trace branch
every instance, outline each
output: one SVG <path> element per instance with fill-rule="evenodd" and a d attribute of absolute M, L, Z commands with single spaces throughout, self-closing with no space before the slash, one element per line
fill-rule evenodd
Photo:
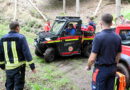
<path fill-rule="evenodd" d="M 103 0 L 100 0 L 96 9 L 93 16 L 96 16 L 99 9 Z"/>
<path fill-rule="evenodd" d="M 35 5 L 32 1 L 33 0 L 28 0 L 33 7 L 33 8 L 37 10 L 38 13 L 42 16 L 45 21 L 48 21 L 48 18 L 43 14 L 42 13 Z"/>

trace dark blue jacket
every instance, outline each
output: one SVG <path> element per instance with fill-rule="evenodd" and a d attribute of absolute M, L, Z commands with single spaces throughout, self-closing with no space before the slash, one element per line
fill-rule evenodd
<path fill-rule="evenodd" d="M 97 54 L 97 58 L 95 64 L 100 65 L 107 65 L 116 64 L 116 58 L 117 54 L 121 52 L 121 38 L 111 29 L 106 29 L 108 30 L 104 30 L 96 35 L 93 41 L 92 48 L 92 52 Z"/>
<path fill-rule="evenodd" d="M 27 64 L 31 66 L 29 67 L 33 70 L 35 67 L 34 63 L 32 62 L 32 58 L 27 42 L 25 36 L 14 31 L 12 31 L 2 37 L 0 40 L 0 66 L 2 69 L 11 70 L 9 69 L 14 69 L 24 64 Z"/>

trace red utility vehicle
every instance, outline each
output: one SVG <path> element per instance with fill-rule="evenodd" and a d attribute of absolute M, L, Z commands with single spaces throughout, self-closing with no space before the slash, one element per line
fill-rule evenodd
<path fill-rule="evenodd" d="M 59 16 L 61 17 L 56 17 L 56 19 L 50 31 L 48 32 L 40 32 L 35 40 L 35 45 L 36 49 L 35 50 L 35 54 L 38 56 L 44 56 L 45 61 L 47 62 L 51 62 L 55 60 L 55 57 L 60 56 L 70 56 L 74 55 L 81 54 L 84 56 L 88 57 L 91 52 L 91 48 L 92 42 L 94 38 L 94 31 L 90 30 L 90 31 L 86 28 L 88 27 L 84 28 L 82 25 L 82 19 L 81 21 L 80 17 L 71 17 L 67 16 L 63 17 Z M 75 35 L 73 35 L 67 34 L 66 29 L 67 29 L 69 24 L 73 24 L 75 28 Z"/>
<path fill-rule="evenodd" d="M 121 57 L 120 61 L 118 65 L 118 71 L 124 74 L 125 74 L 127 83 L 127 87 L 129 87 L 130 85 L 130 24 L 126 24 L 128 25 L 121 25 L 117 26 L 115 32 L 121 36 L 122 42 L 122 50 Z"/>

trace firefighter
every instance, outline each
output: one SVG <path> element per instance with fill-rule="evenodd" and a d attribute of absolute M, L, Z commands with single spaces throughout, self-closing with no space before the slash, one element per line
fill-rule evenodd
<path fill-rule="evenodd" d="M 103 30 L 102 32 L 98 33 L 95 37 L 93 41 L 92 47 L 92 51 L 90 56 L 88 60 L 88 64 L 86 68 L 88 70 L 90 70 L 92 65 L 95 63 L 92 77 L 92 90 L 113 90 L 114 88 L 114 81 L 116 73 L 117 65 L 117 64 L 119 61 L 120 56 L 121 52 L 121 38 L 112 30 L 114 29 L 111 29 L 113 18 L 114 17 L 110 14 L 104 14 L 101 19 L 101 26 Z"/>
<path fill-rule="evenodd" d="M 51 28 L 50 23 L 50 21 L 48 19 L 43 28 L 43 29 L 45 32 L 49 32 Z"/>
<path fill-rule="evenodd" d="M 121 24 L 125 24 L 126 20 L 124 16 L 122 15 L 119 16 L 121 23 Z"/>
<path fill-rule="evenodd" d="M 95 17 L 87 17 L 88 27 L 91 28 L 90 26 L 92 26 L 94 30 L 94 33 L 96 29 L 96 25 L 94 21 L 93 22 L 94 18 Z"/>
<path fill-rule="evenodd" d="M 9 26 L 10 28 L 10 32 L 2 37 L 0 40 L 0 68 L 4 70 L 5 70 L 6 74 L 6 82 L 5 87 L 6 85 L 6 90 L 23 90 L 25 81 L 25 68 L 27 63 L 30 67 L 33 73 L 36 73 L 35 68 L 35 66 L 32 60 L 32 57 L 26 40 L 25 36 L 19 33 L 20 32 L 20 28 L 19 23 L 14 21 L 15 22 L 11 22 Z"/>

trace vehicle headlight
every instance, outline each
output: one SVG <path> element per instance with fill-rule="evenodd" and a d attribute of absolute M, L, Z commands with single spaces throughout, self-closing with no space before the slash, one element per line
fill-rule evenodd
<path fill-rule="evenodd" d="M 48 40 L 52 40 L 49 38 L 45 38 L 45 40 L 50 41 Z"/>

